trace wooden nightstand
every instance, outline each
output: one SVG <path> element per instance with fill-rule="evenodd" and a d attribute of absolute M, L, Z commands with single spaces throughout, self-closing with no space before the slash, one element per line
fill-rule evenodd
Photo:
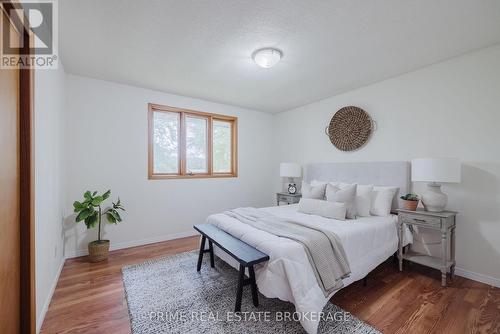
<path fill-rule="evenodd" d="M 457 212 L 450 211 L 436 212 L 430 212 L 422 210 L 412 211 L 398 209 L 398 227 L 399 245 L 398 250 L 399 270 L 402 271 L 403 260 L 409 261 L 436 269 L 441 270 L 441 283 L 443 287 L 446 286 L 447 280 L 446 280 L 448 271 L 452 279 L 456 263 L 455 258 L 455 236 L 456 218 Z M 407 224 L 411 228 L 415 226 L 441 231 L 441 238 L 442 254 L 441 258 L 417 253 L 410 250 L 403 254 L 403 248 L 402 244 L 403 236 L 403 224 Z"/>
<path fill-rule="evenodd" d="M 277 204 L 279 207 L 280 203 L 280 202 L 284 202 L 288 204 L 294 204 L 299 202 L 302 195 L 300 194 L 292 194 L 281 192 L 276 194 Z"/>

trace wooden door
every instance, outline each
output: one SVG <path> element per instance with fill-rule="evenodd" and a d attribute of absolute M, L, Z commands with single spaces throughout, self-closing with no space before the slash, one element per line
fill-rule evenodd
<path fill-rule="evenodd" d="M 34 333 L 35 325 L 34 254 L 33 255 L 34 240 L 32 182 L 33 175 L 32 162 L 32 70 L 16 68 L 12 69 L 0 69 L 0 330 L 1 334 Z M 28 50 L 32 39 L 27 32 L 11 29 L 11 47 L 23 47 L 23 51 Z M 0 14 L 3 20 L 8 20 L 6 7 L 13 4 L 8 2 L 1 2 Z M 22 43 L 21 34 L 23 34 L 25 44 Z"/>
<path fill-rule="evenodd" d="M 0 69 L 0 145 L 1 149 L 0 168 L 0 303 L 1 307 L 0 318 L 0 327 L 3 333 L 18 333 L 20 326 L 20 203 L 19 138 L 19 114 L 20 98 L 19 94 L 20 78 L 20 70 Z M 3 19 L 6 19 L 6 15 L 2 10 Z"/>

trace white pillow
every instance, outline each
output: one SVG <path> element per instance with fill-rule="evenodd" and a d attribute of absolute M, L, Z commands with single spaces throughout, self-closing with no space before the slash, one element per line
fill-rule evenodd
<path fill-rule="evenodd" d="M 391 211 L 393 199 L 397 192 L 399 188 L 397 187 L 382 187 L 376 186 L 373 188 L 371 200 L 372 200 L 370 212 L 372 215 L 381 216 L 388 216 Z"/>
<path fill-rule="evenodd" d="M 356 195 L 356 191 L 357 185 L 355 184 L 349 185 L 345 185 L 343 188 L 337 187 L 329 183 L 326 187 L 326 197 L 327 201 L 345 203 L 346 211 L 346 217 L 350 219 L 354 219 L 356 215 L 355 199 Z"/>
<path fill-rule="evenodd" d="M 370 216 L 370 212 L 372 200 L 373 185 L 358 185 L 356 192 L 355 204 L 356 212 L 356 216 L 363 217 Z"/>
<path fill-rule="evenodd" d="M 307 198 L 301 198 L 300 203 L 299 201 L 298 211 L 303 213 L 316 215 L 328 218 L 340 220 L 345 220 L 346 214 L 346 207 L 344 203 L 330 202 L 322 200 Z"/>
<path fill-rule="evenodd" d="M 302 198 L 323 199 L 324 199 L 325 193 L 326 184 L 324 184 L 316 186 L 312 186 L 306 182 L 302 181 L 301 194 L 302 192 Z"/>
<path fill-rule="evenodd" d="M 356 196 L 354 202 L 354 218 L 358 216 L 361 217 L 365 217 L 370 216 L 371 202 L 372 202 L 371 193 L 373 189 L 373 185 L 356 185 Z M 339 188 L 344 189 L 347 187 L 354 185 L 343 182 L 332 182 L 329 184 L 337 185 Z M 348 212 L 349 215 L 349 209 Z"/>

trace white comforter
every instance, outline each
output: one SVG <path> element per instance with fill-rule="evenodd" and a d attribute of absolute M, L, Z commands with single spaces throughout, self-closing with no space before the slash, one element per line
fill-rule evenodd
<path fill-rule="evenodd" d="M 270 261 L 256 267 L 256 278 L 259 291 L 268 298 L 278 298 L 282 300 L 291 302 L 295 305 L 296 311 L 302 314 L 318 314 L 323 308 L 331 297 L 326 298 L 319 286 L 302 245 L 292 240 L 276 236 L 252 227 L 224 214 L 216 214 L 208 217 L 207 222 L 213 224 L 270 256 Z M 297 210 L 297 205 L 288 205 L 261 209 L 279 217 L 303 220 L 334 232 L 340 237 L 352 272 L 350 277 L 344 279 L 344 286 L 363 278 L 371 271 L 394 253 L 397 249 L 398 242 L 396 222 L 398 216 L 379 217 L 375 216 L 343 221 L 335 220 L 312 215 L 301 214 Z M 319 321 L 317 316 L 301 316 L 301 324 L 309 334 L 316 334 Z M 226 254 L 216 248 L 216 254 L 231 265 L 237 268 L 235 261 Z M 405 230 L 405 244 L 410 243 L 412 236 L 410 230 Z"/>

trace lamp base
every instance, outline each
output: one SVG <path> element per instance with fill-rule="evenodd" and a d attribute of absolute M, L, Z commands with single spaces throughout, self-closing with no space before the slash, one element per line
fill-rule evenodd
<path fill-rule="evenodd" d="M 435 212 L 439 212 L 444 211 L 445 207 L 447 203 L 447 195 L 441 191 L 441 185 L 436 183 L 429 183 L 427 187 L 427 191 L 422 195 L 422 202 L 426 211 Z"/>

